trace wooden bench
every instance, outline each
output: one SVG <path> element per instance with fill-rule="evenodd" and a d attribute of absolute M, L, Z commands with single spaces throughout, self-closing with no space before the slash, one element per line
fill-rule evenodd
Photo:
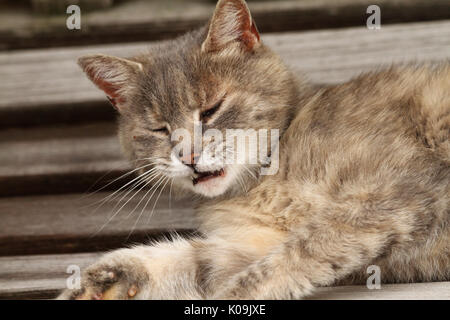
<path fill-rule="evenodd" d="M 10 0 L 15 6 L 0 4 L 0 50 L 5 50 L 59 46 L 67 46 L 108 43 L 146 41 L 170 38 L 202 25 L 209 19 L 215 5 L 215 0 L 192 0 L 187 4 L 185 0 L 140 0 L 115 2 L 112 8 L 89 12 L 81 5 L 82 19 L 82 29 L 75 31 L 65 28 L 67 15 L 60 5 L 60 15 L 37 15 L 14 0 Z M 358 26 L 365 24 L 367 6 L 375 4 L 372 0 L 277 0 L 250 1 L 248 3 L 260 31 L 264 33 Z M 376 4 L 382 8 L 382 24 L 449 19 L 448 0 L 377 0 Z"/>
<path fill-rule="evenodd" d="M 119 179 L 118 183 L 107 184 L 130 169 L 120 153 L 115 135 L 114 114 L 102 95 L 82 74 L 75 62 L 76 57 L 82 54 L 99 52 L 126 56 L 153 45 L 149 42 L 111 45 L 5 52 L 0 52 L 0 196 L 0 298 L 51 298 L 65 286 L 66 270 L 69 265 L 86 266 L 98 257 L 100 252 L 123 246 L 133 242 L 141 242 L 167 235 L 172 231 L 189 235 L 197 226 L 192 209 L 186 201 L 170 201 L 168 193 L 162 196 L 155 209 L 155 214 L 148 222 L 147 215 L 137 220 L 139 212 L 131 213 L 140 198 L 133 198 L 113 220 L 108 221 L 119 198 L 108 201 L 96 210 L 96 204 L 130 179 Z M 297 73 L 304 74 L 316 84 L 333 84 L 347 80 L 358 73 L 394 63 L 435 62 L 450 59 L 450 21 L 383 26 L 380 31 L 370 31 L 362 27 L 338 30 L 329 30 L 263 35 L 263 41 L 272 46 Z M 369 290 L 362 286 L 321 288 L 313 298 L 326 299 L 450 299 L 450 282 L 436 283 L 382 285 L 382 290 Z M 92 194 L 84 194 L 95 183 L 102 191 Z"/>

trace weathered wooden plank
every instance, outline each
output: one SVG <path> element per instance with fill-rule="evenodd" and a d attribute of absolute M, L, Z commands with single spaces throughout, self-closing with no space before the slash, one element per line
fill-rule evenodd
<path fill-rule="evenodd" d="M 127 196 L 126 192 L 119 193 L 119 197 L 112 197 L 111 193 L 99 192 L 88 195 L 78 194 L 0 198 L 0 256 L 9 255 L 49 253 L 61 253 L 106 250 L 135 242 L 145 242 L 152 238 L 166 235 L 172 231 L 186 234 L 197 228 L 197 224 L 192 207 L 189 202 L 172 200 L 169 192 L 163 192 L 160 196 L 160 191 L 149 193 L 143 191 L 139 193 L 130 192 Z M 109 200 L 103 203 L 104 199 Z"/>
<path fill-rule="evenodd" d="M 54 298 L 66 285 L 67 278 L 72 274 L 66 272 L 69 266 L 78 266 L 81 270 L 96 260 L 102 254 L 98 253 L 85 253 L 81 254 L 41 255 L 6 257 L 0 257 L 0 299 L 22 299 L 45 298 Z M 315 294 L 307 299 L 336 300 L 347 299 L 358 300 L 399 299 L 403 300 L 416 299 L 441 299 L 450 300 L 450 282 L 437 282 L 433 283 L 395 284 L 382 284 L 379 290 L 370 290 L 363 286 L 319 287 Z"/>
<path fill-rule="evenodd" d="M 7 150 L 0 153 L 0 196 L 8 196 L 24 194 L 51 193 L 84 192 L 97 180 L 97 187 L 100 187 L 129 169 L 129 165 L 122 157 L 115 133 L 115 124 L 111 122 L 99 122 L 75 125 L 58 125 L 49 127 L 13 128 L 0 131 L 0 150 Z M 122 179 L 116 183 L 111 184 L 108 189 L 113 189 L 129 179 Z"/>
<path fill-rule="evenodd" d="M 2 5 L 0 12 L 0 49 L 11 49 L 121 42 L 158 40 L 171 37 L 204 24 L 210 17 L 215 5 L 215 1 L 207 0 L 186 1 L 178 0 L 155 0 L 151 1 L 142 1 L 122 2 L 107 10 L 88 12 L 82 7 L 82 29 L 76 31 L 68 30 L 65 25 L 65 10 L 61 10 L 61 15 L 51 16 L 34 15 L 24 9 Z M 326 28 L 332 28 L 364 25 L 367 18 L 366 8 L 374 2 L 370 0 L 317 0 L 275 1 L 249 1 L 249 5 L 260 30 L 264 32 L 276 32 Z M 448 0 L 378 0 L 376 4 L 381 7 L 383 24 L 391 23 L 450 19 Z"/>
<path fill-rule="evenodd" d="M 100 52 L 122 56 L 127 56 L 146 49 L 155 44 L 143 43 L 135 43 L 89 47 L 23 51 L 0 53 L 0 79 L 8 79 L 0 82 L 0 126 L 8 126 L 67 121 L 84 121 L 91 111 L 95 120 L 103 116 L 111 120 L 113 116 L 102 93 L 89 82 L 75 63 L 77 57 L 83 54 Z M 370 31 L 363 27 L 340 30 L 331 30 L 282 34 L 269 34 L 263 36 L 264 41 L 278 52 L 297 74 L 304 74 L 317 84 L 331 84 L 344 81 L 361 72 L 392 63 L 404 63 L 414 61 L 436 61 L 450 58 L 450 21 L 438 22 L 387 26 L 378 31 Z"/>
<path fill-rule="evenodd" d="M 68 6 L 73 2 L 62 0 L 30 0 L 26 2 L 31 2 L 31 6 L 34 12 L 40 14 L 59 14 L 66 11 L 67 6 Z M 108 8 L 112 6 L 115 0 L 78 0 L 77 3 L 81 7 L 86 11 L 98 10 Z"/>
<path fill-rule="evenodd" d="M 317 292 L 309 299 L 330 300 L 450 300 L 450 282 L 433 282 L 431 283 L 392 284 L 382 284 L 380 289 L 369 289 L 365 286 L 351 286 L 329 287 L 323 287 L 317 290 Z"/>
<path fill-rule="evenodd" d="M 101 253 L 82 253 L 80 254 L 42 255 L 7 257 L 0 257 L 0 299 L 22 299 L 45 298 L 54 298 L 60 290 L 66 287 L 66 281 L 68 276 L 67 269 L 70 266 L 78 266 L 81 270 L 100 257 Z"/>

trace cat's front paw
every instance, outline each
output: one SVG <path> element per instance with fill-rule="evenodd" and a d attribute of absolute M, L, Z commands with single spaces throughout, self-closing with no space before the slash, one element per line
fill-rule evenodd
<path fill-rule="evenodd" d="M 81 280 L 81 287 L 78 289 L 67 289 L 57 298 L 65 300 L 106 300 L 129 299 L 145 299 L 145 292 L 151 278 L 139 258 L 127 254 L 128 249 L 124 249 L 105 255 L 101 260 L 87 268 L 83 273 Z"/>

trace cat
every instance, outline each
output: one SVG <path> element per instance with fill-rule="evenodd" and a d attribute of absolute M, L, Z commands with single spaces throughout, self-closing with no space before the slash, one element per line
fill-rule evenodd
<path fill-rule="evenodd" d="M 119 113 L 119 139 L 125 155 L 133 162 L 146 179 L 170 179 L 181 193 L 191 192 L 203 198 L 197 206 L 201 236 L 190 238 L 175 237 L 171 240 L 117 250 L 107 254 L 84 271 L 80 289 L 65 290 L 58 298 L 66 299 L 300 299 L 312 294 L 315 287 L 351 283 L 365 283 L 367 265 L 380 266 L 382 282 L 450 281 L 450 64 L 446 62 L 436 65 L 394 67 L 361 75 L 343 84 L 318 89 L 293 75 L 276 54 L 264 45 L 244 0 L 220 0 L 207 26 L 165 43 L 147 53 L 128 59 L 98 54 L 80 57 L 79 64 L 88 76 L 108 97 Z M 228 128 L 247 129 L 277 128 L 280 137 L 276 147 L 279 152 L 277 173 L 269 175 L 260 175 L 264 162 L 249 165 L 202 163 L 203 153 L 176 154 L 170 136 L 176 129 L 183 128 L 191 132 L 194 122 L 201 122 L 205 129 L 214 128 L 222 132 Z"/>

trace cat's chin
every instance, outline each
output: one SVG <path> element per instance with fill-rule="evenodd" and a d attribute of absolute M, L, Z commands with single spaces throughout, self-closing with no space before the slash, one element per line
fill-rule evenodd
<path fill-rule="evenodd" d="M 227 176 L 223 176 L 225 177 L 216 177 L 212 179 L 202 182 L 193 185 L 192 190 L 197 194 L 210 198 L 219 196 L 223 194 L 228 190 L 229 184 L 227 181 Z"/>
<path fill-rule="evenodd" d="M 232 175 L 226 169 L 220 169 L 221 173 L 214 176 L 208 179 L 202 180 L 198 182 L 192 183 L 191 189 L 194 193 L 210 198 L 217 197 L 223 194 L 228 190 L 233 179 Z"/>
<path fill-rule="evenodd" d="M 184 189 L 188 189 L 192 192 L 207 198 L 212 198 L 220 196 L 226 193 L 231 187 L 235 178 L 233 174 L 225 169 L 221 169 L 219 174 L 213 176 L 206 179 L 200 179 L 195 181 L 190 177 L 186 177 L 182 178 L 178 181 L 178 185 Z"/>

